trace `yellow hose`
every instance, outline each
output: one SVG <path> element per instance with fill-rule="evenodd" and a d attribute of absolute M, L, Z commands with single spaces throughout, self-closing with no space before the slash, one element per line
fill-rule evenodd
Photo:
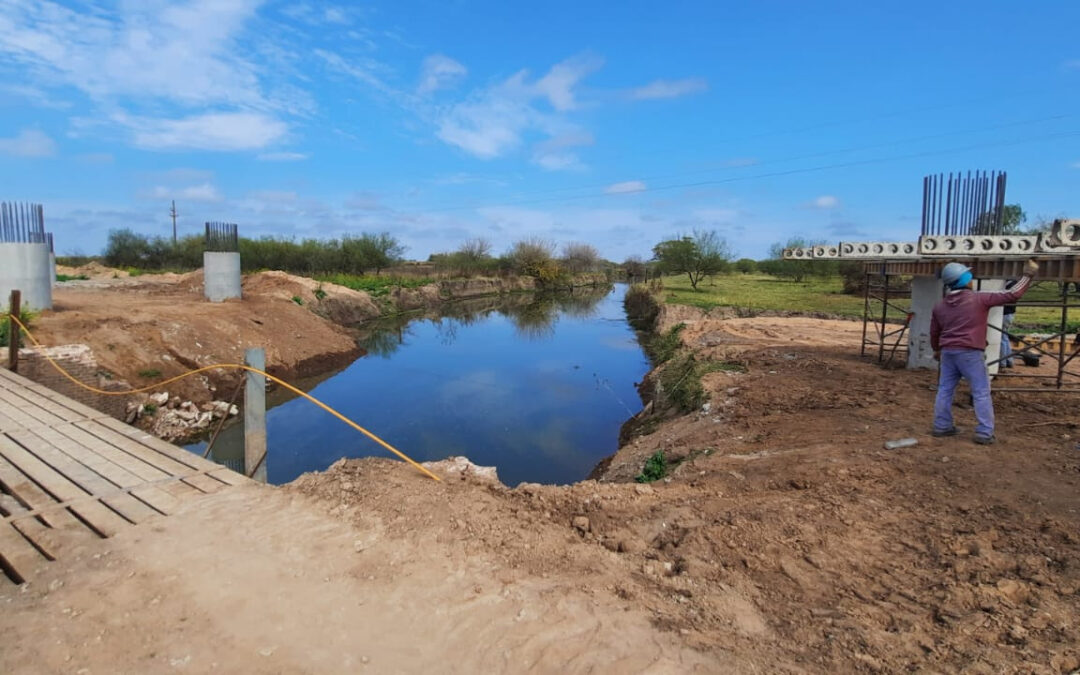
<path fill-rule="evenodd" d="M 170 383 L 207 371 L 220 368 L 243 370 L 261 375 L 315 404 L 374 441 L 434 480 L 441 481 L 439 477 L 377 436 L 329 406 L 285 381 L 266 372 L 243 364 L 223 363 L 199 368 L 165 380 L 150 386 L 122 391 L 107 391 L 85 384 L 67 372 L 46 353 L 40 353 L 59 373 L 78 386 L 89 391 L 106 396 L 123 396 L 158 389 Z M 35 347 L 40 349 L 44 346 L 39 342 L 19 318 L 7 312 L 6 316 L 17 324 L 24 331 Z"/>

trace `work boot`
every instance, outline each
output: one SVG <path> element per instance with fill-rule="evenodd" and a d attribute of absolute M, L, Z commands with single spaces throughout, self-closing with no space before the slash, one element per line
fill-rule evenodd
<path fill-rule="evenodd" d="M 932 431 L 932 437 L 945 437 L 954 436 L 958 434 L 960 429 L 954 426 L 944 430 L 940 430 L 935 427 Z"/>
<path fill-rule="evenodd" d="M 992 435 L 987 436 L 979 434 L 976 434 L 973 439 L 976 444 L 983 445 L 991 445 L 996 443 L 996 437 Z"/>

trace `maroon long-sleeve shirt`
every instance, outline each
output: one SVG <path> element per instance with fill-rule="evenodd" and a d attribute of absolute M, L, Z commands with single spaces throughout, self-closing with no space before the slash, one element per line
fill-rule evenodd
<path fill-rule="evenodd" d="M 1024 275 L 1010 290 L 995 292 L 980 292 L 965 288 L 951 291 L 934 306 L 930 329 L 931 346 L 934 351 L 945 349 L 969 349 L 984 350 L 987 345 L 987 330 L 988 312 L 990 308 L 1013 303 L 1025 294 L 1031 284 L 1031 276 Z"/>

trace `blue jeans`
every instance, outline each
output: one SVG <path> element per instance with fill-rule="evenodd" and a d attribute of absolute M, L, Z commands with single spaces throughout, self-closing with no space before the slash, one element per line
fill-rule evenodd
<path fill-rule="evenodd" d="M 994 432 L 994 415 L 988 375 L 983 351 L 971 349 L 942 349 L 940 359 L 940 374 L 934 409 L 934 429 L 938 431 L 946 431 L 953 428 L 952 405 L 955 389 L 961 377 L 968 381 L 973 396 L 976 421 L 975 435 L 990 437 Z"/>
<path fill-rule="evenodd" d="M 1016 314 L 1003 314 L 1002 323 L 1000 362 L 1001 365 L 1009 366 L 1013 365 L 1011 342 L 1008 336 Z"/>

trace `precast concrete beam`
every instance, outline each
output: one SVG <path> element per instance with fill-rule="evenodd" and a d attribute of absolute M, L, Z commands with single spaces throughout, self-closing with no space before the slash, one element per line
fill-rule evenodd
<path fill-rule="evenodd" d="M 981 235 L 926 235 L 919 238 L 919 253 L 923 255 L 941 255 L 959 257 L 987 255 L 999 256 L 1007 255 L 1030 256 L 1040 252 L 1040 235 L 1001 235 L 997 236 Z"/>
<path fill-rule="evenodd" d="M 917 242 L 891 242 L 871 241 L 869 242 L 840 242 L 840 257 L 848 259 L 882 259 L 915 258 L 919 256 Z"/>

